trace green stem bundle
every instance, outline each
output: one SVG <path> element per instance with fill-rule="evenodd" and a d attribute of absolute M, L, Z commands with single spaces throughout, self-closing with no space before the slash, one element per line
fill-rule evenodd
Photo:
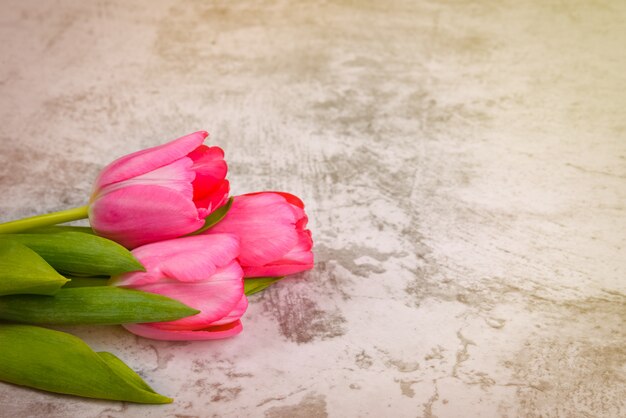
<path fill-rule="evenodd" d="M 0 223 L 0 234 L 17 233 L 32 229 L 50 226 L 82 219 L 88 218 L 88 212 L 89 206 L 85 205 L 80 207 L 26 218 L 4 223 Z"/>

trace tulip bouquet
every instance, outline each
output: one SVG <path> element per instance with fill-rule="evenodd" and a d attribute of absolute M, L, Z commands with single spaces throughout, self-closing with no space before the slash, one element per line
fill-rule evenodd
<path fill-rule="evenodd" d="M 93 351 L 77 337 L 40 326 L 78 324 L 119 324 L 140 337 L 163 340 L 206 340 L 230 337 L 242 332 L 241 319 L 248 305 L 247 296 L 262 290 L 284 277 L 313 268 L 312 241 L 302 200 L 293 195 L 281 192 L 260 192 L 231 197 L 224 154 L 220 148 L 203 145 L 207 132 L 196 132 L 165 144 L 122 157 L 105 167 L 96 180 L 93 192 L 86 206 L 0 224 L 0 380 L 54 392 L 90 397 L 146 403 L 166 403 L 172 400 L 155 392 L 140 377 L 113 354 Z M 64 226 L 59 224 L 89 218 L 90 227 Z"/>

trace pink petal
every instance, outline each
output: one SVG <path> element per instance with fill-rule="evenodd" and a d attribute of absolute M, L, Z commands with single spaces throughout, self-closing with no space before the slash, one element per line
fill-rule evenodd
<path fill-rule="evenodd" d="M 243 280 L 243 272 L 237 261 L 232 261 L 228 265 L 218 268 L 216 273 L 202 281 L 190 282 L 181 282 L 174 279 L 162 279 L 157 282 L 139 286 L 132 286 L 136 289 L 152 293 L 161 294 L 177 300 L 202 312 L 193 316 L 173 321 L 155 323 L 154 326 L 161 329 L 200 329 L 206 327 L 228 315 L 239 303 L 244 291 Z"/>
<path fill-rule="evenodd" d="M 292 194 L 286 192 L 274 191 L 263 191 L 261 192 L 255 192 L 242 195 L 245 196 L 251 196 L 263 194 L 276 194 L 281 196 L 289 203 L 304 210 L 304 204 L 302 200 L 296 196 Z"/>
<path fill-rule="evenodd" d="M 274 265 L 270 264 L 262 266 L 243 267 L 245 278 L 272 277 L 280 277 L 299 273 L 313 268 L 314 266 L 313 262 L 306 264 L 282 264 Z"/>
<path fill-rule="evenodd" d="M 148 271 L 160 273 L 161 277 L 167 277 L 186 282 L 193 282 L 207 279 L 215 273 L 217 268 L 228 264 L 236 258 L 239 252 L 239 239 L 233 234 L 216 234 L 211 236 L 202 235 L 186 237 L 148 244 L 133 250 L 133 255 L 142 262 Z"/>
<path fill-rule="evenodd" d="M 222 149 L 218 147 L 209 147 L 202 145 L 188 155 L 193 161 L 193 169 L 196 173 L 196 177 L 193 183 L 194 195 L 193 199 L 197 201 L 207 197 L 220 187 L 226 176 L 227 172 L 227 165 L 224 159 L 224 153 Z"/>
<path fill-rule="evenodd" d="M 280 259 L 272 262 L 263 266 L 244 266 L 244 277 L 248 278 L 259 277 L 278 277 L 297 273 L 311 269 L 314 265 L 314 256 L 312 250 L 313 243 L 310 230 L 298 231 L 298 244 Z"/>
<path fill-rule="evenodd" d="M 100 235 L 118 242 L 130 249 L 146 243 L 178 237 L 192 232 L 202 227 L 204 221 L 198 217 L 198 212 L 193 203 L 178 191 L 155 185 L 140 185 L 127 187 L 112 191 L 94 201 L 91 205 L 89 211 L 90 222 L 93 229 Z"/>
<path fill-rule="evenodd" d="M 250 196 L 236 196 L 232 206 L 223 220 L 209 230 L 207 234 L 218 233 L 234 233 L 240 237 L 241 252 L 239 259 L 242 265 L 262 265 L 281 258 L 286 253 L 297 244 L 298 236 L 295 228 L 296 218 L 290 207 L 280 195 L 269 193 Z"/>
<path fill-rule="evenodd" d="M 227 234 L 216 234 L 214 235 L 201 235 L 174 239 L 147 244 L 134 249 L 132 253 L 146 268 L 147 272 L 131 272 L 113 278 L 109 281 L 110 285 L 129 287 L 135 287 L 155 282 L 164 278 L 172 278 L 175 285 L 176 281 L 189 282 L 207 280 L 216 272 L 217 268 L 231 263 L 237 256 L 239 252 L 239 239 L 235 235 Z"/>
<path fill-rule="evenodd" d="M 218 159 L 224 160 L 224 150 L 217 146 L 209 147 L 205 145 L 201 145 L 188 154 L 188 157 L 192 159 L 196 163 L 201 166 L 203 162 Z"/>
<path fill-rule="evenodd" d="M 312 249 L 313 245 L 312 236 L 310 230 L 302 230 L 298 232 L 298 241 L 297 245 L 293 247 L 290 251 L 281 258 L 282 261 L 290 261 L 299 262 L 304 264 L 313 262 L 313 256 Z"/>
<path fill-rule="evenodd" d="M 119 189 L 133 185 L 137 186 L 142 185 L 156 185 L 178 191 L 187 198 L 191 200 L 194 193 L 192 183 L 195 177 L 195 172 L 192 168 L 193 161 L 190 158 L 184 157 L 169 164 L 128 180 L 115 183 L 102 188 L 91 199 L 96 200 L 106 194 Z"/>
<path fill-rule="evenodd" d="M 216 186 L 208 195 L 201 199 L 194 202 L 198 210 L 199 215 L 204 218 L 221 206 L 227 202 L 229 193 L 230 187 L 228 180 L 224 180 Z"/>
<path fill-rule="evenodd" d="M 232 311 L 226 316 L 219 320 L 212 323 L 211 326 L 223 325 L 226 324 L 231 323 L 237 320 L 242 317 L 246 310 L 248 306 L 248 300 L 244 293 L 238 303 Z"/>
<path fill-rule="evenodd" d="M 96 191 L 103 187 L 113 183 L 130 179 L 171 163 L 185 156 L 202 144 L 208 133 L 204 131 L 200 131 L 185 136 L 165 144 L 133 153 L 120 158 L 114 161 L 103 169 L 95 184 Z"/>
<path fill-rule="evenodd" d="M 308 222 L 308 216 L 305 214 L 303 212 L 301 217 L 300 217 L 296 223 L 296 229 L 301 230 L 303 230 L 306 226 Z"/>
<path fill-rule="evenodd" d="M 221 339 L 231 337 L 240 333 L 243 328 L 240 320 L 238 320 L 230 324 L 213 327 L 209 327 L 204 330 L 188 331 L 190 330 L 164 330 L 156 328 L 148 324 L 125 324 L 124 327 L 129 331 L 135 334 L 143 337 L 157 340 L 176 341 L 199 340 L 206 340 Z"/>
<path fill-rule="evenodd" d="M 114 286 L 133 288 L 148 283 L 152 283 L 161 279 L 161 275 L 150 271 L 143 272 L 139 271 L 120 274 L 122 275 L 113 276 L 107 281 L 107 285 Z"/>

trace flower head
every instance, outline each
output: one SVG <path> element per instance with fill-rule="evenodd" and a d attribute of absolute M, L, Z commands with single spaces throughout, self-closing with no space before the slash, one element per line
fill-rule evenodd
<path fill-rule="evenodd" d="M 203 227 L 205 217 L 227 201 L 230 183 L 226 180 L 227 167 L 222 150 L 218 147 L 209 147 L 202 144 L 208 133 L 201 131 L 180 138 L 163 145 L 136 152 L 116 160 L 103 169 L 96 182 L 90 202 L 89 215 L 91 226 L 99 235 L 116 241 L 129 248 L 133 248 L 148 243 L 182 236 Z"/>
<path fill-rule="evenodd" d="M 199 314 L 173 321 L 152 323 L 123 325 L 130 331 L 144 337 L 163 340 L 202 340 L 224 338 L 238 334 L 242 329 L 240 318 L 246 310 L 248 302 L 244 293 L 243 272 L 236 259 L 240 249 L 238 237 L 228 234 L 215 234 L 186 237 L 148 244 L 135 249 L 131 252 L 146 268 L 146 272 L 132 272 L 113 277 L 110 284 L 163 295 L 177 300 L 200 311 Z"/>
<path fill-rule="evenodd" d="M 299 198 L 289 193 L 277 192 L 259 192 L 234 197 L 232 206 L 224 218 L 217 224 L 209 229 L 205 234 L 215 234 L 228 233 L 237 235 L 240 240 L 241 250 L 238 259 L 247 278 L 260 277 L 277 277 L 296 273 L 313 268 L 312 238 L 310 230 L 305 229 L 308 219 L 304 211 L 304 204 Z"/>

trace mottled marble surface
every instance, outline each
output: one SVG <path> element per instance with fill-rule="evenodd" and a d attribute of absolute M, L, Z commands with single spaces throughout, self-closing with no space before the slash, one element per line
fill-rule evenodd
<path fill-rule="evenodd" d="M 0 218 L 5 220 L 84 204 L 98 170 L 115 157 L 204 128 L 226 152 L 234 194 L 272 188 L 301 195 L 308 206 L 318 259 L 316 270 L 285 281 L 252 299 L 240 337 L 218 342 L 170 343 L 140 339 L 117 327 L 67 328 L 96 349 L 117 353 L 160 392 L 177 398 L 170 406 L 145 406 L 58 396 L 0 383 L 0 417 L 616 417 L 626 415 L 626 52 L 626 1 L 577 0 L 467 1 L 251 1 L 229 2 L 176 0 L 143 1 L 5 0 L 0 2 Z"/>

